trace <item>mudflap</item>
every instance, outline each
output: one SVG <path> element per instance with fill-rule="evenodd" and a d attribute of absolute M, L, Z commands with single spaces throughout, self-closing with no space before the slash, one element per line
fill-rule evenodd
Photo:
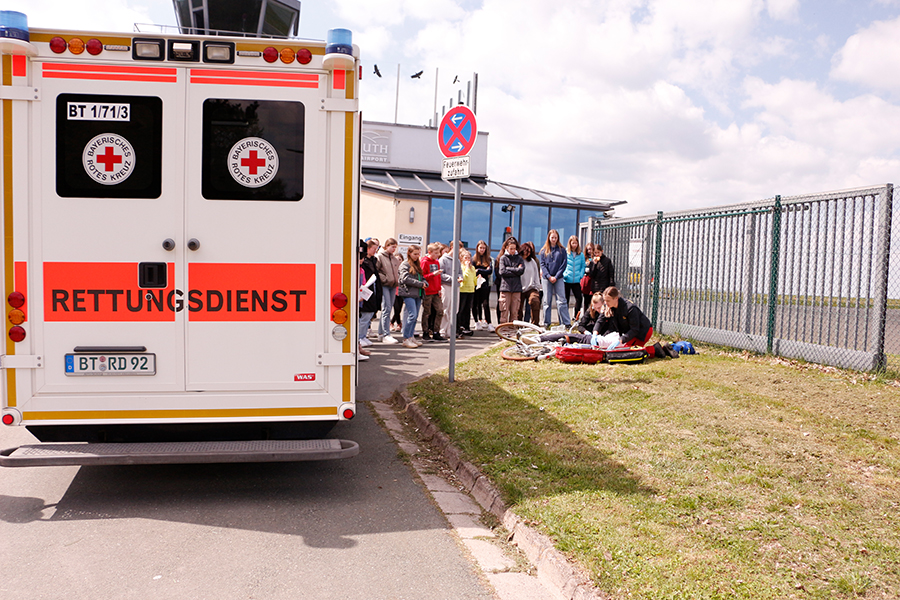
<path fill-rule="evenodd" d="M 317 439 L 313 440 L 272 440 L 134 443 L 51 443 L 27 445 L 0 451 L 0 467 L 51 466 L 118 465 L 284 462 L 329 460 L 353 457 L 359 453 L 359 446 L 355 441 L 336 439 Z"/>

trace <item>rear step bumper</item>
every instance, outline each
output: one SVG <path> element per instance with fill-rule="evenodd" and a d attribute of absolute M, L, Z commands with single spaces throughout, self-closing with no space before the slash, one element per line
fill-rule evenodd
<path fill-rule="evenodd" d="M 273 462 L 288 462 L 339 459 L 353 457 L 359 453 L 359 446 L 355 441 L 334 439 L 317 439 L 311 440 L 218 441 L 200 442 L 126 443 L 49 443 L 21 446 L 0 451 L 0 467 L 49 466 L 172 464 Z"/>

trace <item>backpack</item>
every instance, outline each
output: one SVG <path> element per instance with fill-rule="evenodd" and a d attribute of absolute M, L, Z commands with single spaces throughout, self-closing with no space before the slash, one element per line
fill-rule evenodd
<path fill-rule="evenodd" d="M 583 294 L 587 296 L 592 296 L 591 285 L 591 280 L 589 275 L 584 275 L 580 281 L 580 287 Z"/>
<path fill-rule="evenodd" d="M 563 346 L 556 349 L 555 354 L 556 358 L 563 362 L 570 363 L 580 363 L 595 364 L 605 359 L 605 351 L 585 345 L 579 345 L 577 346 Z"/>

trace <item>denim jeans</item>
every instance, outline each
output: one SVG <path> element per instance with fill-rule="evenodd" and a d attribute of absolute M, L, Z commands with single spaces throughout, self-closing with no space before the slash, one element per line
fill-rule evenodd
<path fill-rule="evenodd" d="M 403 323 L 402 335 L 404 339 L 414 339 L 415 328 L 418 315 L 422 302 L 422 298 L 404 297 L 403 299 L 406 310 L 406 315 L 404 325 Z"/>
<path fill-rule="evenodd" d="M 565 296 L 565 281 L 561 278 L 554 283 L 550 283 L 549 279 L 542 278 L 543 294 L 544 326 L 549 327 L 551 320 L 551 310 L 553 297 L 556 296 L 557 310 L 560 324 L 564 325 L 568 327 L 571 321 L 569 315 L 567 302 Z"/>
<path fill-rule="evenodd" d="M 391 314 L 396 296 L 397 291 L 397 287 L 383 287 L 382 290 L 383 295 L 382 312 L 379 322 L 379 328 L 378 333 L 383 336 L 390 334 L 390 328 Z"/>
<path fill-rule="evenodd" d="M 375 312 L 364 312 L 360 311 L 359 316 L 358 339 L 361 340 L 366 338 L 370 325 L 371 321 L 374 316 Z"/>

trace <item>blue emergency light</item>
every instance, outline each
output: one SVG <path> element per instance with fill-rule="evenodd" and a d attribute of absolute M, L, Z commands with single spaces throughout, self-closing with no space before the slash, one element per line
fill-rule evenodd
<path fill-rule="evenodd" d="M 18 39 L 26 42 L 30 41 L 26 15 L 18 11 L 2 10 L 0 13 L 0 38 L 9 38 Z"/>
<path fill-rule="evenodd" d="M 349 29 L 336 28 L 328 30 L 326 38 L 326 54 L 330 54 L 337 53 L 341 54 L 352 55 L 353 51 L 352 44 L 352 33 Z"/>
<path fill-rule="evenodd" d="M 349 29 L 336 28 L 328 30 L 326 38 L 326 53 L 323 59 L 323 68 L 330 70 L 352 70 L 354 67 L 354 63 L 352 39 L 352 33 Z"/>

